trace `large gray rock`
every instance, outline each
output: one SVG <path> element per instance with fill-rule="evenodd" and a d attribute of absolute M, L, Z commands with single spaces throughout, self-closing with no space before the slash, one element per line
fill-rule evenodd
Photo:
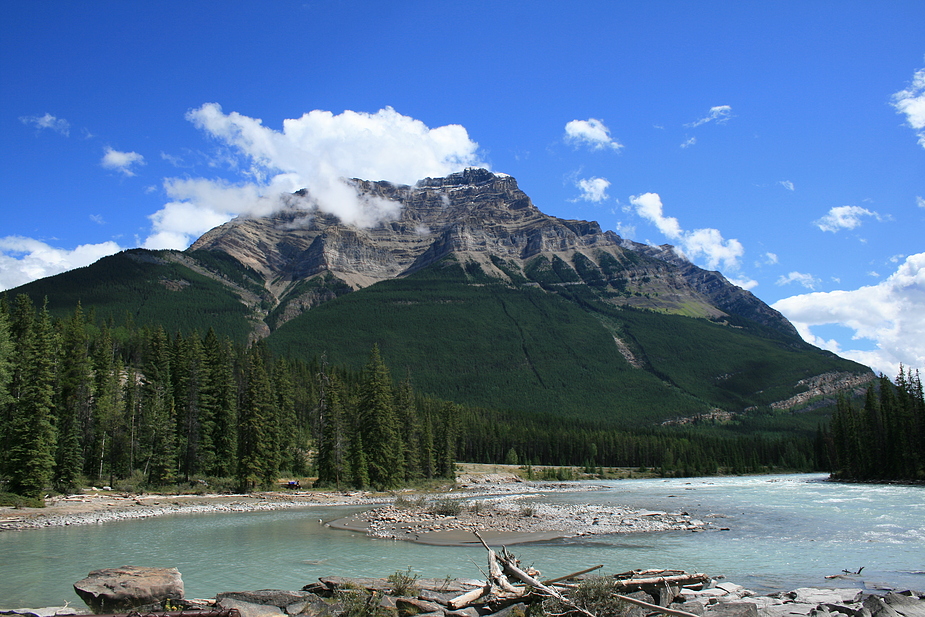
<path fill-rule="evenodd" d="M 179 571 L 175 568 L 155 568 L 131 566 L 97 570 L 90 572 L 86 578 L 74 584 L 75 593 L 96 613 L 126 612 L 136 607 L 163 602 L 168 599 L 181 600 L 184 596 L 184 586 Z"/>

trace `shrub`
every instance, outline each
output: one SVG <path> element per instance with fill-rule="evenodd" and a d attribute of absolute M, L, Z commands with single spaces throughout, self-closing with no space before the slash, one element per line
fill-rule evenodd
<path fill-rule="evenodd" d="M 397 571 L 387 577 L 388 582 L 392 585 L 392 593 L 397 596 L 413 596 L 417 595 L 418 589 L 416 585 L 417 574 L 412 573 L 410 565 L 405 571 Z"/>

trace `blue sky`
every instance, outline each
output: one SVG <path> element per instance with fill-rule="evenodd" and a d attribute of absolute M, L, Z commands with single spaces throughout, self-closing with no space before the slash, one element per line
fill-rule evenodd
<path fill-rule="evenodd" d="M 86 264 L 125 247 L 183 248 L 205 230 L 236 215 L 256 215 L 278 208 L 280 194 L 308 185 L 319 205 L 361 225 L 390 216 L 389 204 L 359 203 L 338 179 L 342 176 L 409 183 L 474 164 L 511 175 L 544 213 L 594 221 L 634 241 L 676 245 L 697 265 L 722 272 L 789 316 L 807 340 L 895 377 L 900 363 L 925 369 L 925 2 L 886 2 L 525 2 L 52 2 L 6 3 L 0 25 L 0 289 Z"/>

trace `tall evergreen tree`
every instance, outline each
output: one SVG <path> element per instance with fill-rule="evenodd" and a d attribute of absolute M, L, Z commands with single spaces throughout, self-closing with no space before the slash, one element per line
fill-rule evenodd
<path fill-rule="evenodd" d="M 108 484 L 112 485 L 116 476 L 123 476 L 130 473 L 129 454 L 131 448 L 130 433 L 127 429 L 125 406 L 121 381 L 123 370 L 121 359 L 116 359 L 114 347 L 109 329 L 104 327 L 93 355 L 94 387 L 95 395 L 93 409 L 94 423 L 97 428 L 97 441 L 99 445 L 99 464 L 96 475 L 102 478 L 108 473 Z"/>
<path fill-rule="evenodd" d="M 159 327 L 149 333 L 147 355 L 143 373 L 142 402 L 141 406 L 142 436 L 140 447 L 141 453 L 146 459 L 144 471 L 150 484 L 154 486 L 170 484 L 176 481 L 177 460 L 175 432 L 176 426 L 174 401 L 171 390 L 170 367 L 170 341 L 163 328 Z"/>
<path fill-rule="evenodd" d="M 368 363 L 363 372 L 359 393 L 358 425 L 369 471 L 369 481 L 374 486 L 383 488 L 397 486 L 402 480 L 404 465 L 402 459 L 402 445 L 398 435 L 396 414 L 394 407 L 390 374 L 381 357 L 378 345 L 373 346 Z"/>
<path fill-rule="evenodd" d="M 179 334 L 174 338 L 171 369 L 174 402 L 176 406 L 178 455 L 179 459 L 179 474 L 187 481 L 201 470 L 200 451 L 202 436 L 200 409 L 204 376 L 203 355 L 202 342 L 198 335 L 194 333 L 186 338 Z"/>
<path fill-rule="evenodd" d="M 343 485 L 351 482 L 349 450 L 350 436 L 349 426 L 344 406 L 345 395 L 341 381 L 336 374 L 322 374 L 321 400 L 319 404 L 321 423 L 321 432 L 317 462 L 318 484 L 322 486 L 333 486 L 340 490 Z"/>
<path fill-rule="evenodd" d="M 421 428 L 413 392 L 410 375 L 401 382 L 395 390 L 395 406 L 399 429 L 404 466 L 403 481 L 411 481 L 422 476 L 420 459 L 421 455 Z"/>
<path fill-rule="evenodd" d="M 93 381 L 90 358 L 90 341 L 86 327 L 86 321 L 79 303 L 73 315 L 61 323 L 61 336 L 60 361 L 57 365 L 56 426 L 58 434 L 54 480 L 55 486 L 66 489 L 76 487 L 80 474 L 86 471 L 92 478 L 94 469 L 94 462 L 99 462 L 101 456 L 98 431 L 94 424 L 90 409 L 93 396 Z"/>
<path fill-rule="evenodd" d="M 53 401 L 54 391 L 54 359 L 55 343 L 51 320 L 46 307 L 42 309 L 38 317 L 34 319 L 25 313 L 31 312 L 31 302 L 18 300 L 17 305 L 22 322 L 16 324 L 19 336 L 16 352 L 22 367 L 19 386 L 15 394 L 9 433 L 8 468 L 9 487 L 12 492 L 24 495 L 37 497 L 51 483 L 54 466 L 54 455 L 56 444 L 56 433 L 52 423 L 54 415 Z"/>
<path fill-rule="evenodd" d="M 0 475 L 5 472 L 5 453 L 9 448 L 8 440 L 10 425 L 11 402 L 10 387 L 13 374 L 13 360 L 14 346 L 11 338 L 8 312 L 5 300 L 0 307 Z"/>
<path fill-rule="evenodd" d="M 237 478 L 242 489 L 248 490 L 261 486 L 269 486 L 274 482 L 278 468 L 278 453 L 275 449 L 277 429 L 277 413 L 275 399 L 270 378 L 266 369 L 265 351 L 259 344 L 253 346 L 246 356 L 245 383 L 239 413 Z"/>
<path fill-rule="evenodd" d="M 204 365 L 202 391 L 200 401 L 200 413 L 202 438 L 200 447 L 203 468 L 206 474 L 217 477 L 229 477 L 234 475 L 237 455 L 237 421 L 238 389 L 234 371 L 235 354 L 230 342 L 220 340 L 210 327 L 203 342 Z"/>

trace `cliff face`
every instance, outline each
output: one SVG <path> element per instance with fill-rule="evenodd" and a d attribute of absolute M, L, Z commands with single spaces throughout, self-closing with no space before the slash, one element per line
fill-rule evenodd
<path fill-rule="evenodd" d="M 271 299 L 285 320 L 317 304 L 325 295 L 299 288 L 299 283 L 320 275 L 331 275 L 355 290 L 385 280 L 408 275 L 450 256 L 462 263 L 475 262 L 487 275 L 515 283 L 572 284 L 586 282 L 620 291 L 609 296 L 609 302 L 701 317 L 743 316 L 795 337 L 796 331 L 785 318 L 747 291 L 730 284 L 720 273 L 705 271 L 678 257 L 668 246 L 654 247 L 626 241 L 594 222 L 560 219 L 543 214 L 511 177 L 479 169 L 469 169 L 443 178 L 427 178 L 412 186 L 353 179 L 358 194 L 397 202 L 401 206 L 398 218 L 367 229 L 342 224 L 337 217 L 309 208 L 310 197 L 304 190 L 292 196 L 292 207 L 269 218 L 235 220 L 205 233 L 188 251 L 221 251 L 261 274 Z"/>

